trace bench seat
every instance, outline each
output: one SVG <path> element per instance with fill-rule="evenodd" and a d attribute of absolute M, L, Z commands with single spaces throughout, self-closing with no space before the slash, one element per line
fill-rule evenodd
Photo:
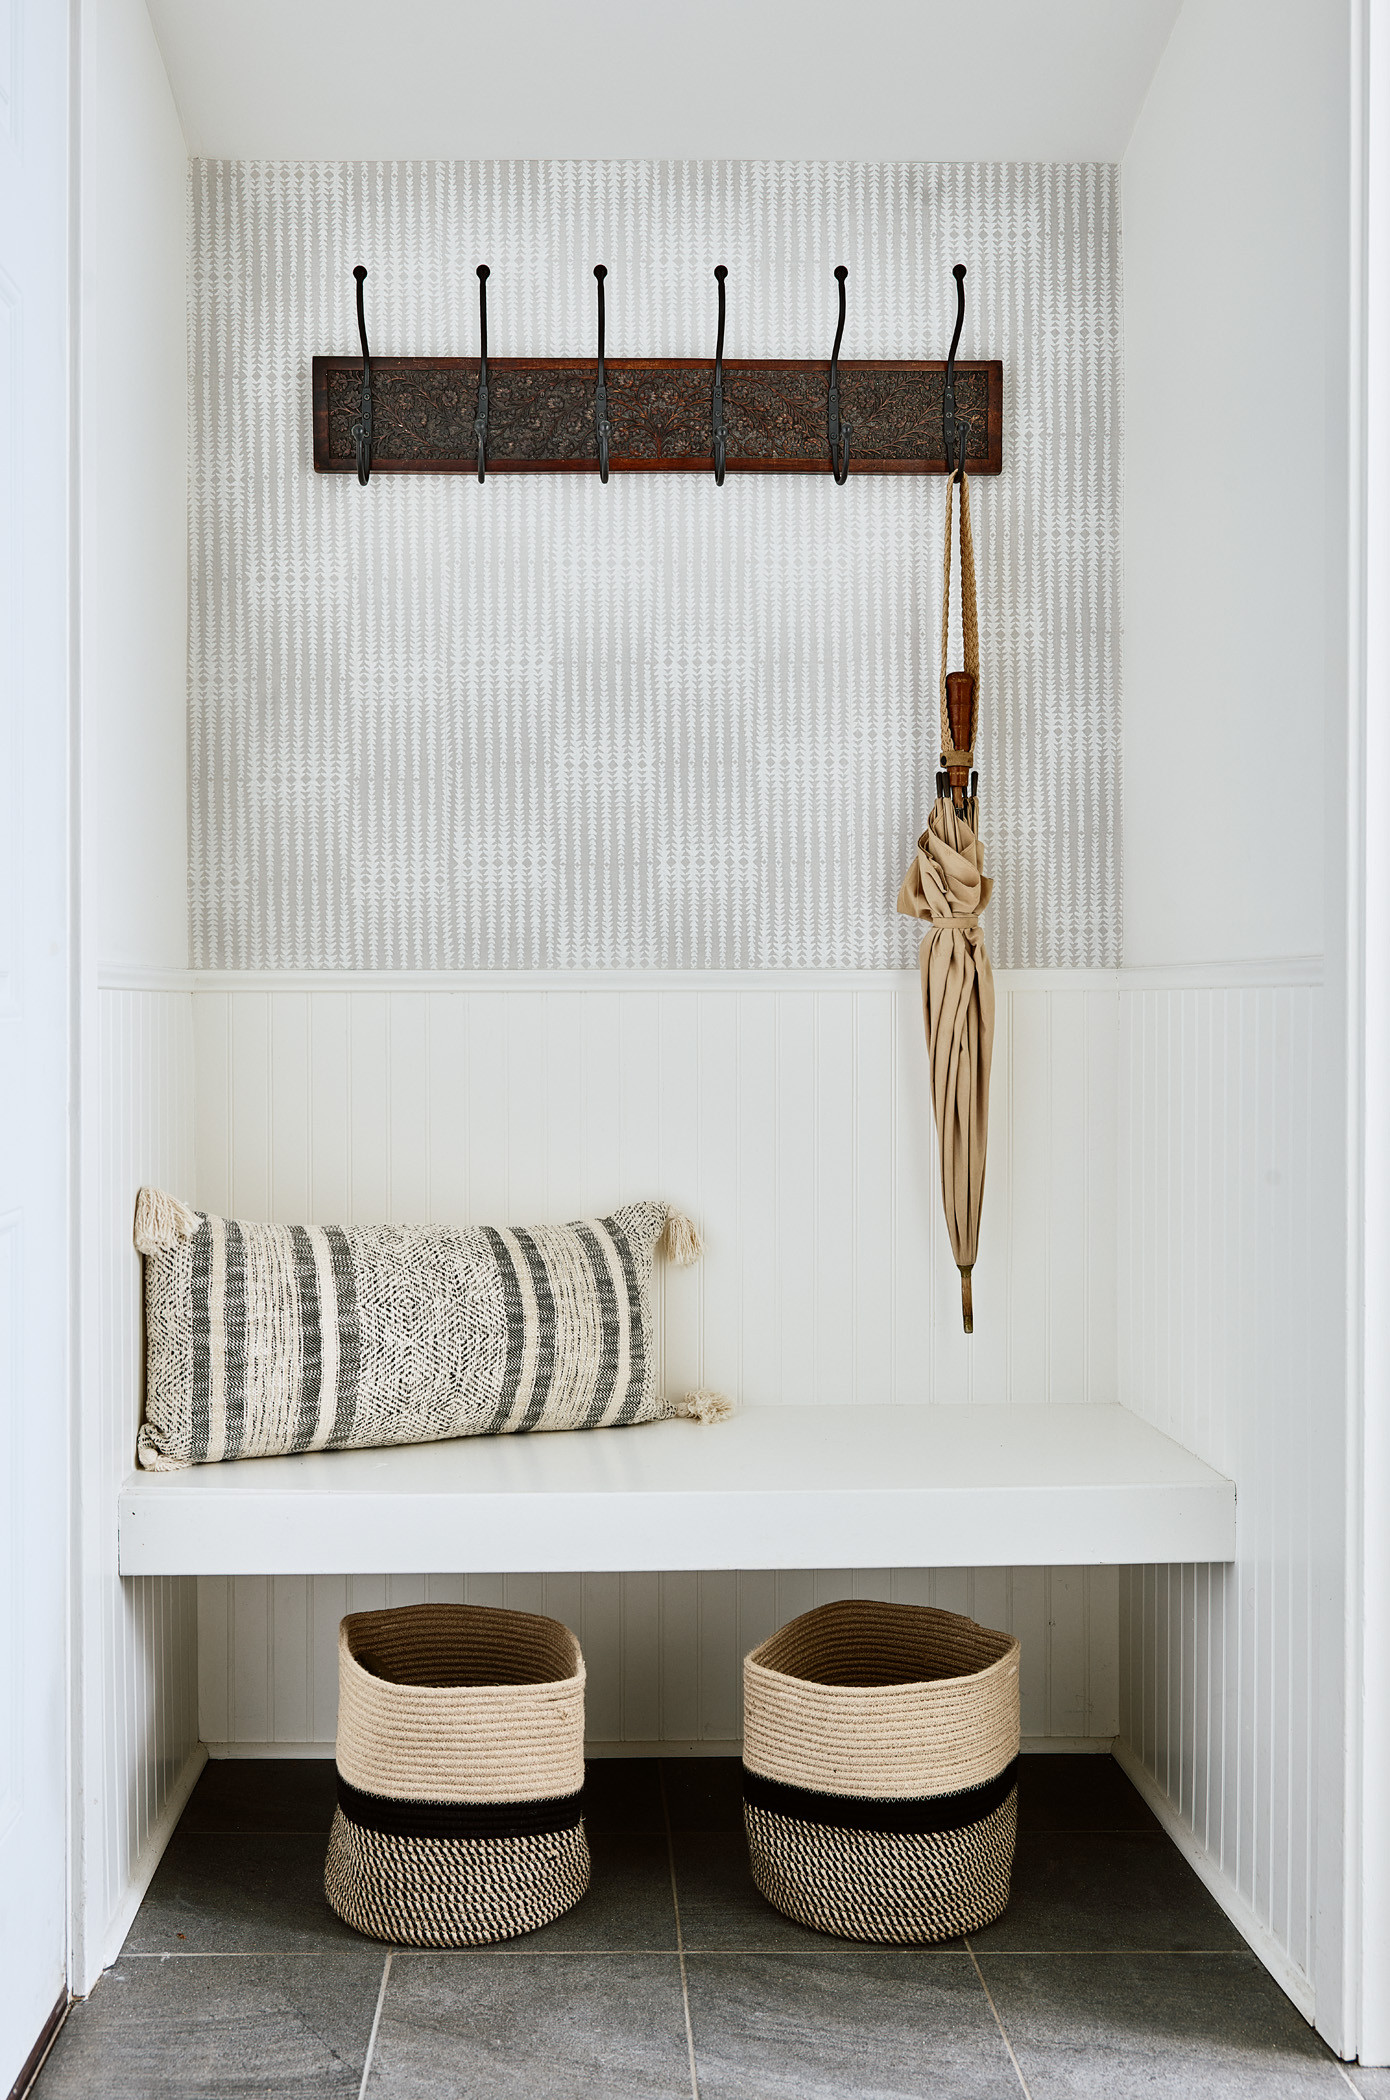
<path fill-rule="evenodd" d="M 631 1428 L 458 1440 L 428 1445 L 271 1458 L 129 1477 L 118 1498 L 121 1574 L 459 1573 L 833 1567 L 1064 1565 L 1225 1561 L 1235 1556 L 1235 1484 L 1124 1408 L 1103 1403 L 1028 1406 L 756 1406 L 713 1428 L 682 1421 Z"/>

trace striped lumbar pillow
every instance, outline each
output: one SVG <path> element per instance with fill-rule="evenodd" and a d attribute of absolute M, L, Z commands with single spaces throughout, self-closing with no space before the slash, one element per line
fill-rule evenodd
<path fill-rule="evenodd" d="M 137 1452 L 141 1466 L 160 1470 L 241 1457 L 434 1440 L 468 1435 L 622 1425 L 680 1416 L 714 1422 L 731 1411 L 728 1401 L 706 1391 L 665 1401 L 655 1385 L 651 1283 L 657 1245 L 682 1266 L 698 1259 L 702 1245 L 691 1222 L 662 1203 L 624 1205 L 605 1218 L 556 1227 L 465 1230 L 421 1226 L 305 1227 L 245 1223 L 195 1212 L 161 1191 L 143 1189 L 136 1203 L 135 1244 L 145 1258 L 146 1398 Z"/>

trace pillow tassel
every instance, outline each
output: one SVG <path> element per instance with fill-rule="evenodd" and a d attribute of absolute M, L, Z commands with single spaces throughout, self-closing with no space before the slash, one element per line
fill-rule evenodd
<path fill-rule="evenodd" d="M 695 1420 L 703 1426 L 711 1426 L 727 1419 L 736 1412 L 735 1403 L 726 1396 L 708 1389 L 700 1389 L 667 1404 L 667 1417 Z"/>
<path fill-rule="evenodd" d="M 689 1217 L 674 1208 L 668 1208 L 666 1224 L 661 1242 L 662 1250 L 674 1265 L 683 1267 L 692 1265 L 699 1260 L 703 1252 L 703 1242 L 697 1227 Z"/>
<path fill-rule="evenodd" d="M 192 1239 L 198 1228 L 198 1214 L 165 1191 L 143 1186 L 137 1196 L 134 1224 L 134 1242 L 138 1253 L 148 1256 L 174 1251 L 180 1242 Z"/>

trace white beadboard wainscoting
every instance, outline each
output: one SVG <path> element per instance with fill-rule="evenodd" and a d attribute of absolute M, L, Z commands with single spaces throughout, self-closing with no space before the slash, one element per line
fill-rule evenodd
<path fill-rule="evenodd" d="M 652 1194 L 692 1212 L 707 1238 L 706 1258 L 689 1273 L 658 1265 L 660 1369 L 670 1391 L 709 1384 L 750 1402 L 1113 1400 L 1115 1393 L 1115 1096 L 1118 995 L 1112 972 L 1000 972 L 987 1187 L 975 1282 L 976 1334 L 961 1333 L 958 1280 L 943 1227 L 916 972 L 590 973 L 436 977 L 198 975 L 194 1005 L 198 1079 L 197 1204 L 220 1212 L 291 1223 L 558 1221 Z"/>
<path fill-rule="evenodd" d="M 345 1612 L 423 1601 L 467 1601 L 546 1613 L 567 1623 L 579 1637 L 587 1665 L 586 1722 L 590 1753 L 737 1752 L 742 1737 L 742 1656 L 788 1618 L 834 1598 L 868 1596 L 942 1606 L 1018 1634 L 1022 1643 L 1022 1723 L 1025 1737 L 1054 1739 L 1053 1748 L 1110 1742 L 1117 1730 L 1117 1569 L 1031 1569 L 749 1572 L 421 1577 L 203 1577 L 198 1583 L 200 1725 L 212 1755 L 330 1754 L 336 1730 L 338 1621 Z"/>
<path fill-rule="evenodd" d="M 181 1577 L 120 1578 L 110 1510 L 131 1467 L 142 1393 L 141 1264 L 132 1242 L 133 1194 L 143 1182 L 181 1188 L 194 1177 L 193 999 L 189 990 L 107 985 L 97 992 L 99 1068 L 89 1094 L 98 1124 L 86 1174 L 83 1216 L 84 1328 L 82 1374 L 86 1400 L 82 1453 L 81 1617 L 84 1629 L 79 1770 L 83 1856 L 79 1865 L 72 1983 L 83 1992 L 116 1953 L 203 1760 L 197 1713 L 197 1598 L 195 1581 Z"/>
<path fill-rule="evenodd" d="M 1238 1482 L 1238 1557 L 1235 1564 L 1121 1569 L 1120 1756 L 1228 1911 L 1311 2019 L 1316 1978 L 1319 1658 L 1316 1633 L 1320 1503 L 1327 1505 L 1327 1467 L 1340 1464 L 1336 1389 L 1320 1387 L 1319 1335 L 1335 1300 L 1320 1269 L 1317 1172 L 1321 995 L 1312 966 L 1303 977 L 1202 988 L 1126 983 L 1120 1005 L 1120 1400 Z"/>
<path fill-rule="evenodd" d="M 552 1612 L 576 1627 L 588 1656 L 590 1741 L 598 1751 L 736 1746 L 742 1653 L 785 1617 L 838 1594 L 877 1594 L 956 1607 L 1022 1636 L 1024 1735 L 1066 1746 L 1119 1736 L 1119 1753 L 1233 1918 L 1306 2010 L 1313 2007 L 1317 1784 L 1312 1554 L 1319 1475 L 1314 1209 L 1318 967 L 1273 963 L 1170 973 L 1001 973 L 989 1180 L 973 1343 L 960 1337 L 957 1285 L 941 1235 L 916 979 L 905 973 L 370 978 L 207 975 L 109 981 L 101 996 L 102 1187 L 88 1230 L 97 1235 L 104 1442 L 86 1477 L 106 1542 L 87 1579 L 88 1608 L 102 1625 L 100 1681 L 88 1685 L 88 1765 L 103 1793 L 101 1869 L 90 1900 L 111 1941 L 156 1854 L 199 1735 L 217 1754 L 309 1754 L 332 1743 L 336 1708 L 335 1626 L 345 1609 L 458 1596 Z M 672 1390 L 700 1378 L 756 1401 L 1120 1400 L 1239 1482 L 1239 1559 L 1233 1567 L 729 1572 L 606 1575 L 209 1577 L 187 1580 L 116 1581 L 111 1511 L 133 1447 L 139 1388 L 139 1267 L 130 1245 L 130 1204 L 141 1179 L 164 1182 L 205 1205 L 274 1219 L 556 1219 L 650 1190 L 690 1207 L 709 1237 L 704 1263 L 663 1283 L 663 1371 Z"/>
<path fill-rule="evenodd" d="M 988 1182 L 972 1341 L 960 1333 L 959 1284 L 942 1231 L 917 977 L 913 971 L 399 976 L 200 973 L 193 981 L 198 1079 L 196 1202 L 211 1209 L 284 1221 L 566 1219 L 648 1192 L 688 1207 L 706 1232 L 707 1255 L 694 1272 L 658 1271 L 661 1369 L 668 1391 L 711 1384 L 748 1401 L 1106 1401 L 1115 1397 L 1115 1197 L 1117 986 L 1112 972 L 1000 972 Z M 1075 1739 L 1115 1734 L 1116 1573 L 1056 1569 L 468 1578 L 466 1594 L 551 1610 L 575 1625 L 589 1658 L 589 1732 L 596 1743 L 728 1743 L 738 1739 L 741 1656 L 766 1630 L 820 1598 L 856 1590 L 951 1602 L 1024 1636 L 1026 1733 Z M 336 1698 L 335 1627 L 345 1608 L 466 1591 L 436 1578 L 201 1578 L 199 1592 L 201 1733 L 217 1749 L 331 1742 Z"/>

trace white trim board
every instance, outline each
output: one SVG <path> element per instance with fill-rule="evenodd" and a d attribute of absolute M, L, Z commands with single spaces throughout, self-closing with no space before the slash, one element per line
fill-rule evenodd
<path fill-rule="evenodd" d="M 1309 2025 L 1315 2022 L 1315 1996 L 1312 1982 L 1292 1960 L 1213 1859 L 1129 1744 L 1117 1738 L 1112 1749 L 1115 1759 L 1211 1895 Z"/>
<path fill-rule="evenodd" d="M 118 1907 L 106 1929 L 99 1957 L 99 1973 L 116 1961 L 172 1836 L 210 1755 L 207 1745 L 196 1743 L 169 1789 L 156 1820 L 151 1825 L 139 1855 L 129 1873 Z"/>
<path fill-rule="evenodd" d="M 195 988 L 192 971 L 184 968 L 108 965 L 98 965 L 96 973 L 97 990 L 104 991 L 191 994 Z"/>
<path fill-rule="evenodd" d="M 742 1757 L 742 1738 L 712 1739 L 641 1741 L 585 1741 L 584 1754 L 588 1760 Z M 335 1741 L 212 1742 L 203 1746 L 209 1761 L 274 1759 L 325 1760 L 336 1758 Z M 1064 1754 L 1109 1756 L 1114 1753 L 1115 1740 L 1112 1736 L 1083 1737 L 1024 1736 L 1020 1740 L 1020 1755 Z"/>
<path fill-rule="evenodd" d="M 679 995 L 845 992 L 918 992 L 920 979 L 916 966 L 900 969 L 601 970 L 579 969 L 466 971 L 190 971 L 191 988 L 197 992 L 496 993 L 580 992 Z M 994 975 L 1000 992 L 1105 992 L 1117 989 L 1118 973 L 1104 969 L 1000 969 Z"/>
<path fill-rule="evenodd" d="M 650 970 L 373 971 L 369 970 L 177 970 L 111 964 L 98 966 L 99 989 L 227 994 L 233 992 L 372 994 L 396 992 L 432 993 L 563 992 L 724 994 L 917 990 L 916 969 Z M 1322 956 L 1294 956 L 1223 962 L 1172 964 L 1106 969 L 997 969 L 994 978 L 1001 993 L 1083 993 L 1181 989 L 1276 988 L 1321 985 L 1324 969 Z"/>

